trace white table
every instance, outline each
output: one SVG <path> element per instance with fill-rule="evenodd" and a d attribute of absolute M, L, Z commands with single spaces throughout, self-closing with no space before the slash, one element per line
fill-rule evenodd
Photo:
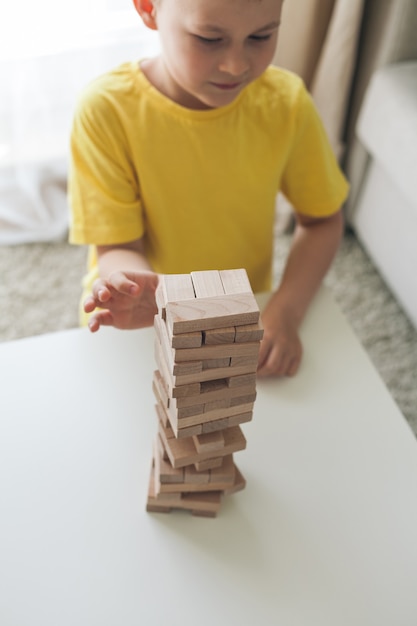
<path fill-rule="evenodd" d="M 416 440 L 327 290 L 320 291 L 303 326 L 305 353 L 302 369 L 294 379 L 261 381 L 253 421 L 244 427 L 248 448 L 234 456 L 247 481 L 247 489 L 225 499 L 217 519 L 196 518 L 187 513 L 151 514 L 144 512 L 153 439 L 156 428 L 151 382 L 153 367 L 153 330 L 124 332 L 106 329 L 93 336 L 85 330 L 73 330 L 0 345 L 0 625 L 5 626 L 288 626 L 415 626 L 417 622 L 417 451 Z"/>

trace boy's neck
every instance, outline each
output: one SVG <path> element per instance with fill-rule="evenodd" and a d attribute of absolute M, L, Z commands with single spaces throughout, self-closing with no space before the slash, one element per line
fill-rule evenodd
<path fill-rule="evenodd" d="M 140 64 L 141 70 L 152 86 L 169 99 L 183 107 L 195 110 L 207 110 L 212 108 L 184 91 L 175 83 L 166 70 L 162 57 L 159 56 L 143 60 Z"/>

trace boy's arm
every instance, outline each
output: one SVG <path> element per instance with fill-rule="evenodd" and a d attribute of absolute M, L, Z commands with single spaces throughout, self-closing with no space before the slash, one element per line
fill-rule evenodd
<path fill-rule="evenodd" d="M 152 271 L 151 267 L 146 257 L 143 241 L 142 239 L 138 239 L 131 242 L 112 246 L 97 246 L 97 252 L 100 276 L 104 278 L 108 277 L 111 273 L 122 268 L 127 271 Z"/>
<path fill-rule="evenodd" d="M 258 372 L 262 376 L 272 375 L 291 376 L 297 372 L 302 357 L 302 348 L 298 332 L 301 323 L 312 299 L 319 287 L 337 251 L 343 232 L 343 212 L 340 210 L 328 218 L 311 218 L 298 214 L 293 240 L 279 287 L 272 295 L 262 314 L 262 320 L 264 328 L 264 337 L 261 343 Z"/>
<path fill-rule="evenodd" d="M 158 282 L 158 276 L 153 271 L 145 255 L 143 241 L 139 239 L 128 243 L 112 246 L 97 246 L 98 264 L 100 277 L 93 285 L 92 293 L 84 302 L 84 311 L 90 314 L 89 327 L 92 332 L 96 332 L 103 325 L 109 325 L 124 329 L 140 328 L 152 325 L 154 316 L 157 310 L 155 300 L 155 292 Z"/>

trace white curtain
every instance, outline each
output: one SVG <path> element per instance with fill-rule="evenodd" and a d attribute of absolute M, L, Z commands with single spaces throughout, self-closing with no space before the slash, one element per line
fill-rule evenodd
<path fill-rule="evenodd" d="M 13 244 L 60 239 L 66 236 L 68 225 L 68 212 L 66 200 L 66 181 L 69 133 L 76 98 L 81 89 L 94 77 L 124 61 L 154 55 L 160 47 L 157 34 L 145 28 L 136 13 L 131 0 L 72 0 L 68 3 L 49 0 L 21 0 L 16 3 L 2 3 L 0 10 L 0 244 Z"/>

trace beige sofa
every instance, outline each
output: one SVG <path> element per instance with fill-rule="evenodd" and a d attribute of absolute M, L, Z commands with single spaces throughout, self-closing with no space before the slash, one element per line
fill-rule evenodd
<path fill-rule="evenodd" d="M 356 125 L 366 90 L 373 74 L 379 68 L 389 64 L 417 59 L 417 0 L 366 0 L 364 7 L 364 13 L 360 41 L 345 133 L 346 147 L 346 154 L 344 166 L 351 183 L 351 192 L 347 207 L 348 215 L 355 204 L 369 159 L 369 155 L 357 136 Z"/>

